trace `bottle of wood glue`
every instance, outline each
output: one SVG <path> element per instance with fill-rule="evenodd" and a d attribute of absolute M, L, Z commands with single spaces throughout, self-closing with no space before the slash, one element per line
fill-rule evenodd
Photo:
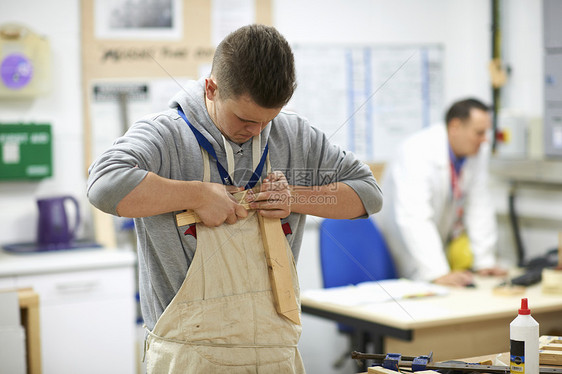
<path fill-rule="evenodd" d="M 535 319 L 531 316 L 527 298 L 522 298 L 518 315 L 510 324 L 510 374 L 539 374 L 539 325 Z"/>

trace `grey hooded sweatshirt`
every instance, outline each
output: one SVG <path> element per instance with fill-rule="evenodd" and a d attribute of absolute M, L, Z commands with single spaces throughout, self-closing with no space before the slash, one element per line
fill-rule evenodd
<path fill-rule="evenodd" d="M 90 166 L 87 192 L 90 202 L 102 211 L 115 215 L 118 203 L 142 181 L 149 171 L 165 178 L 189 181 L 203 179 L 203 161 L 200 147 L 192 131 L 178 113 L 177 108 L 181 107 L 189 120 L 212 144 L 220 162 L 226 166 L 226 155 L 221 133 L 211 120 L 206 109 L 204 95 L 204 79 L 191 82 L 171 100 L 168 110 L 147 116 L 137 122 Z M 307 120 L 294 113 L 283 111 L 265 127 L 261 135 L 261 150 L 268 142 L 271 170 L 283 171 L 290 185 L 303 186 L 324 185 L 338 181 L 349 185 L 360 197 L 368 215 L 375 213 L 382 208 L 382 194 L 368 167 L 353 155 L 330 143 L 325 134 L 310 125 Z M 156 322 L 179 289 L 183 282 L 196 250 L 196 238 L 185 234 L 187 227 L 177 227 L 175 217 L 178 211 L 135 219 L 138 247 L 139 285 L 142 315 L 147 328 L 152 330 Z M 252 171 L 252 139 L 240 145 L 230 142 L 234 152 L 235 170 L 233 179 L 235 185 L 244 186 L 249 179 Z M 296 261 L 299 255 L 306 215 L 292 213 L 281 222 L 288 224 L 292 233 L 286 234 Z M 222 183 L 215 163 L 211 158 L 211 182 Z M 262 179 L 267 174 L 264 168 Z"/>

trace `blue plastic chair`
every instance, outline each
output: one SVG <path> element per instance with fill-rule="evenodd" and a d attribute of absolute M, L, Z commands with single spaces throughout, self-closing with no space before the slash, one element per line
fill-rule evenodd
<path fill-rule="evenodd" d="M 396 269 L 384 238 L 372 219 L 341 220 L 325 219 L 320 226 L 320 259 L 324 288 L 352 285 L 367 281 L 377 281 L 387 279 L 395 279 L 397 275 Z M 366 352 L 367 343 L 373 340 L 370 336 L 358 333 L 349 326 L 338 323 L 338 328 L 340 332 L 350 335 L 351 349 Z M 340 368 L 345 358 L 349 357 L 349 352 L 345 352 L 343 356 L 333 365 Z M 380 342 L 373 341 L 375 349 Z"/>
<path fill-rule="evenodd" d="M 395 279 L 397 275 L 395 267 L 384 238 L 372 219 L 343 220 L 325 219 L 320 225 L 320 254 L 324 288 L 328 288 L 355 284 L 367 281 L 375 281 L 387 279 Z"/>

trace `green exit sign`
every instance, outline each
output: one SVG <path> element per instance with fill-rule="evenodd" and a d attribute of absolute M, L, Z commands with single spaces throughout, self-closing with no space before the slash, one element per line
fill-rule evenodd
<path fill-rule="evenodd" d="M 52 133 L 50 124 L 0 124 L 0 180 L 20 180 L 39 179 L 52 176 Z"/>

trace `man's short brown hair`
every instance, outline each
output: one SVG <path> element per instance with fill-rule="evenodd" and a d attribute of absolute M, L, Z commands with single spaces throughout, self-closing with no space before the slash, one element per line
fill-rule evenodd
<path fill-rule="evenodd" d="M 212 75 L 216 78 L 219 89 L 219 95 L 222 99 L 237 98 L 247 93 L 257 105 L 266 108 L 279 108 L 285 105 L 291 98 L 296 87 L 296 78 L 293 53 L 286 39 L 273 27 L 257 24 L 253 24 L 238 29 L 230 34 L 218 45 L 213 59 L 212 70 Z"/>

